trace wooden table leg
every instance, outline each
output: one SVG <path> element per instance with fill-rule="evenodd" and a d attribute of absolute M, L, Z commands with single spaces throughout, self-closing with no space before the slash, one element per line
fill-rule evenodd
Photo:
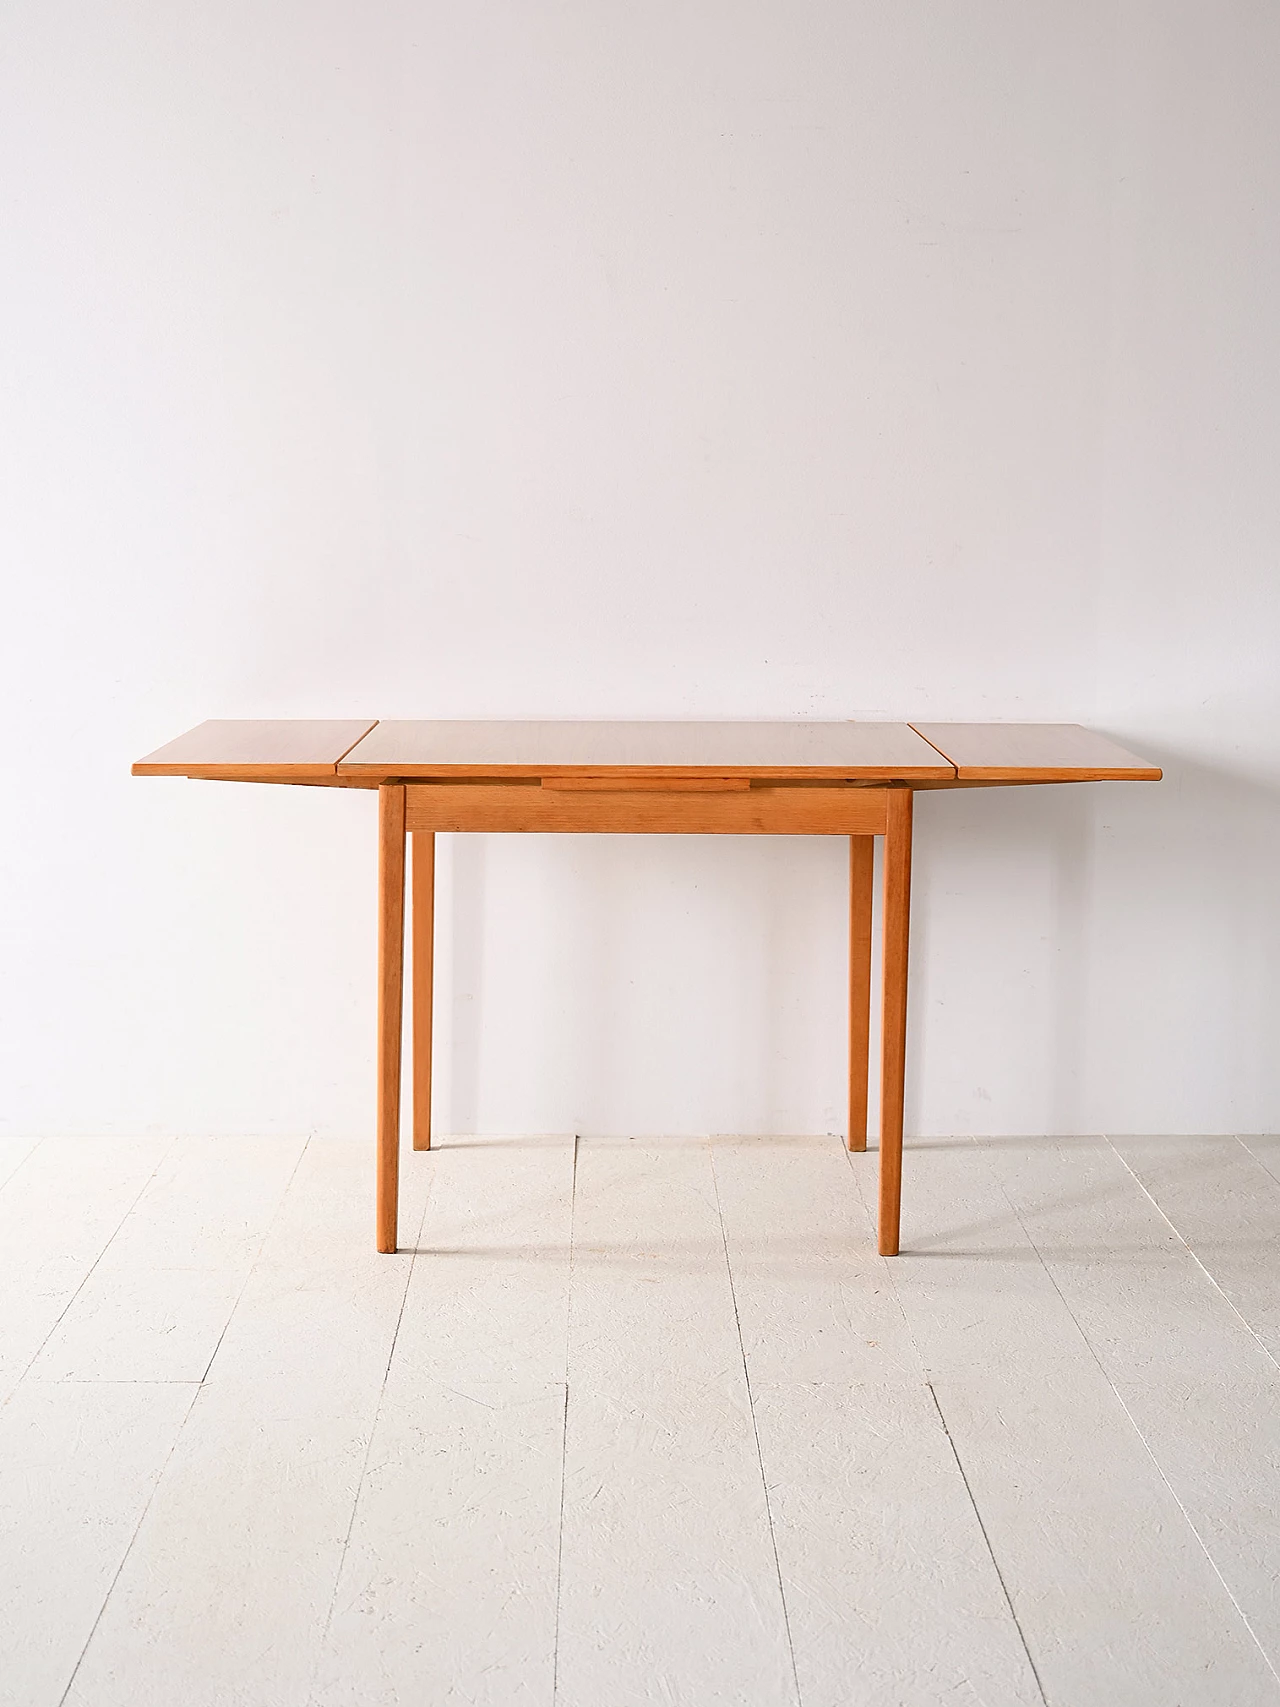
<path fill-rule="evenodd" d="M 848 1149 L 865 1151 L 867 1140 L 872 912 L 874 857 L 874 837 L 853 835 L 850 839 L 849 1033 Z"/>
<path fill-rule="evenodd" d="M 435 832 L 417 830 L 412 833 L 412 1071 L 413 1093 L 413 1149 L 426 1152 L 431 1146 L 432 1028 Z"/>
<path fill-rule="evenodd" d="M 403 981 L 405 877 L 405 785 L 392 783 L 379 786 L 379 860 L 377 1104 L 376 1241 L 379 1252 L 394 1252 L 397 1248 Z"/>
<path fill-rule="evenodd" d="M 891 789 L 888 798 L 888 818 L 884 855 L 881 1120 L 879 1215 L 879 1248 L 881 1255 L 898 1255 L 904 1108 L 913 794 L 910 789 Z"/>

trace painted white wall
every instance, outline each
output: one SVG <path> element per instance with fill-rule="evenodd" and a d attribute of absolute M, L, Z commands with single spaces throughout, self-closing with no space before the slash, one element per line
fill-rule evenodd
<path fill-rule="evenodd" d="M 0 548 L 3 552 L 0 1127 L 24 1133 L 371 1129 L 375 815 L 368 795 L 129 779 L 130 760 L 206 716 L 926 717 L 1085 721 L 1163 762 L 1166 784 L 931 796 L 919 802 L 908 1127 L 915 1132 L 1266 1130 L 1280 1124 L 1280 911 L 1275 874 L 1280 808 L 1280 150 L 1274 103 L 1280 10 L 1262 0 L 1095 4 L 552 0 L 225 5 L 9 0 L 0 41 Z M 438 1120 L 446 1130 L 838 1130 L 844 1101 L 845 852 L 839 843 L 492 839 L 441 847 Z"/>

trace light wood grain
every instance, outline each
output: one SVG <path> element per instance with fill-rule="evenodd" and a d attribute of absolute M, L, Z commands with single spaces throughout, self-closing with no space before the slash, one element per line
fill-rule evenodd
<path fill-rule="evenodd" d="M 886 781 L 908 781 L 923 787 L 1086 780 L 1159 780 L 1161 769 L 1097 733 L 1075 725 L 816 722 L 764 723 L 421 722 L 358 720 L 211 720 L 134 763 L 133 774 L 267 782 L 308 782 L 370 787 L 397 777 L 542 777 L 546 786 L 605 788 L 624 786 L 629 776 L 650 787 L 663 776 L 695 782 L 700 771 L 708 788 L 729 789 L 735 778 Z"/>
<path fill-rule="evenodd" d="M 426 783 L 408 785 L 407 822 L 412 831 L 669 834 L 832 834 L 868 836 L 883 833 L 887 819 L 886 791 L 870 788 L 759 786 L 729 793 L 675 792 L 644 790 L 562 791 L 516 782 Z"/>
<path fill-rule="evenodd" d="M 379 864 L 377 1126 L 376 1195 L 376 1247 L 383 1252 L 394 1252 L 397 1247 L 397 1212 L 399 1167 L 405 877 L 405 788 L 389 783 L 379 789 L 380 823 Z"/>
<path fill-rule="evenodd" d="M 849 992 L 848 1120 L 847 1140 L 850 1150 L 865 1150 L 867 1141 L 873 890 L 874 868 L 874 839 L 868 836 L 853 836 L 850 841 Z"/>
<path fill-rule="evenodd" d="M 910 726 L 955 765 L 958 782 L 1046 782 L 1100 780 L 1160 780 L 1162 770 L 1094 731 L 1072 724 L 917 723 Z"/>
<path fill-rule="evenodd" d="M 372 791 L 376 790 L 382 780 L 377 777 L 357 777 L 339 776 L 330 769 L 319 770 L 285 764 L 239 767 L 208 767 L 193 766 L 174 773 L 188 780 L 230 781 L 259 785 L 284 785 L 302 787 Z"/>
<path fill-rule="evenodd" d="M 133 764 L 132 774 L 143 776 L 187 776 L 197 773 L 204 779 L 267 780 L 333 776 L 340 760 L 375 726 L 372 719 L 355 720 L 208 720 Z"/>
<path fill-rule="evenodd" d="M 884 1256 L 898 1253 L 905 1084 L 909 928 L 912 840 L 912 794 L 906 789 L 889 794 L 889 820 L 884 849 L 881 1118 L 879 1216 L 879 1250 Z"/>
<path fill-rule="evenodd" d="M 678 775 L 705 770 L 721 775 L 881 780 L 953 776 L 953 767 L 905 723 L 795 721 L 787 723 L 751 722 L 427 722 L 381 721 L 342 762 L 341 774 L 407 778 L 458 775 L 501 777 L 540 776 L 558 772 L 636 771 Z"/>
<path fill-rule="evenodd" d="M 751 789 L 751 779 L 747 777 L 702 776 L 698 777 L 649 777 L 627 773 L 621 774 L 546 776 L 540 780 L 543 788 L 561 791 L 599 792 L 604 791 L 652 791 L 666 793 L 697 792 L 738 792 Z"/>
<path fill-rule="evenodd" d="M 412 1054 L 413 1150 L 425 1151 L 431 1148 L 431 1115 L 433 1018 L 435 833 L 421 830 L 413 833 L 411 930 L 412 952 Z"/>

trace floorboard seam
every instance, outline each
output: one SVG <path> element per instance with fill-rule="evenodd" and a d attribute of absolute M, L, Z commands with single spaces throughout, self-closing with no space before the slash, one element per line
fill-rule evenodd
<path fill-rule="evenodd" d="M 913 1328 L 893 1275 L 893 1264 L 896 1259 L 881 1257 L 880 1262 L 886 1277 L 886 1283 L 903 1320 L 907 1336 L 917 1358 L 921 1377 L 931 1397 L 1000 1587 L 1042 1703 L 1048 1707 L 1048 1697 L 1013 1602 L 979 1507 L 948 1425 Z M 874 1233 L 875 1223 L 871 1208 L 864 1195 L 852 1152 L 842 1145 L 868 1229 Z"/>
<path fill-rule="evenodd" d="M 573 1138 L 568 1265 L 565 1300 L 565 1319 L 564 1398 L 562 1418 L 562 1457 L 557 1542 L 555 1609 L 553 1638 L 552 1707 L 558 1697 L 558 1662 L 561 1610 L 561 1597 L 567 1465 L 567 1431 L 569 1396 L 569 1370 L 574 1254 L 576 1195 L 576 1169 L 580 1136 L 575 1133 Z"/>
<path fill-rule="evenodd" d="M 161 1486 L 199 1393 L 201 1383 L 194 1386 L 189 1403 L 158 1472 L 108 1586 L 91 1627 L 59 1699 L 59 1707 L 63 1707 L 72 1688 L 111 1598 L 123 1572 L 151 1506 Z"/>
<path fill-rule="evenodd" d="M 304 1160 L 311 1147 L 313 1135 L 309 1134 L 304 1142 L 280 1197 L 263 1233 L 240 1287 L 200 1379 L 202 1384 L 207 1379 L 231 1323 L 260 1262 L 268 1240 Z"/>
<path fill-rule="evenodd" d="M 17 1392 L 53 1335 L 102 1260 L 175 1145 L 178 1140 L 171 1140 L 157 1159 L 156 1164 L 141 1185 L 135 1197 L 124 1211 L 110 1235 L 29 1360 L 1 1406 L 1 1410 Z"/>
<path fill-rule="evenodd" d="M 1280 1368 L 1280 1362 L 1199 1256 L 1196 1251 L 1110 1138 L 1104 1135 L 1105 1140 L 1140 1190 L 1173 1233 L 1186 1252 L 1273 1365 Z"/>
<path fill-rule="evenodd" d="M 89 1633 L 59 1701 L 59 1707 L 64 1703 L 73 1686 L 108 1604 L 135 1545 L 150 1508 L 163 1482 L 165 1474 L 175 1452 L 210 1368 L 251 1277 L 256 1268 L 267 1239 L 275 1223 L 311 1142 L 311 1135 L 303 1144 L 285 1187 L 265 1229 L 256 1254 L 247 1268 L 244 1281 L 229 1312 L 212 1354 L 199 1381 L 194 1383 L 147 1383 L 161 1385 L 191 1385 L 193 1390 L 190 1403 L 174 1435 L 172 1443 L 131 1534 Z M 156 1164 L 156 1168 L 148 1180 L 148 1184 L 174 1145 L 170 1145 Z M 137 1198 L 121 1222 L 120 1227 L 136 1205 Z M 98 1256 L 100 1261 L 111 1241 Z M 139 1199 L 147 1187 L 144 1183 Z M 112 1240 L 119 1230 L 118 1226 Z"/>
<path fill-rule="evenodd" d="M 29 1149 L 0 1181 L 0 1192 L 8 1185 L 35 1155 L 46 1139 L 38 1139 L 33 1141 Z"/>
<path fill-rule="evenodd" d="M 1280 1685 L 1280 1674 L 1227 1581 L 1202 1535 L 1170 1481 L 1151 1446 L 1062 1291 L 1053 1272 L 993 1166 L 991 1172 L 996 1184 L 1074 1325 L 1090 1355 L 1117 1400 L 1163 1485 L 1178 1508 L 1210 1567 L 1268 1668 Z"/>
<path fill-rule="evenodd" d="M 307 1695 L 308 1702 L 314 1700 L 317 1676 L 335 1611 L 338 1592 L 360 1503 L 360 1497 L 366 1475 L 392 1363 L 407 1303 L 412 1275 L 421 1252 L 422 1232 L 431 1198 L 431 1187 L 429 1183 L 415 1235 L 410 1260 L 407 1266 L 400 1304 L 390 1342 L 377 1400 L 373 1409 L 349 1518 L 334 1576 L 330 1602 L 317 1643 Z"/>
<path fill-rule="evenodd" d="M 1235 1134 L 1236 1140 L 1251 1158 L 1257 1162 L 1273 1179 L 1280 1180 L 1280 1176 L 1273 1165 L 1266 1158 L 1255 1149 L 1250 1141 L 1250 1136 L 1244 1136 Z M 1259 1134 L 1251 1136 L 1263 1137 L 1268 1135 Z"/>
<path fill-rule="evenodd" d="M 801 1696 L 786 1593 L 783 1582 L 772 1508 L 757 1424 L 750 1376 L 742 1333 L 740 1318 L 715 1165 L 715 1144 L 709 1142 L 707 1148 L 718 1220 L 720 1225 L 726 1270 L 738 1339 L 764 1501 L 793 1683 L 794 1697 L 799 1707 Z"/>
<path fill-rule="evenodd" d="M 1042 1702 L 1048 1707 L 1048 1698 L 1041 1678 L 975 1497 L 932 1381 L 926 1380 L 925 1384 L 932 1400 L 990 1559 Z"/>

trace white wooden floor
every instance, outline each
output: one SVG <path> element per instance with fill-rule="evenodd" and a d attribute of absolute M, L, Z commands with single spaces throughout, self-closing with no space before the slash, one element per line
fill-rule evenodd
<path fill-rule="evenodd" d="M 0 1702 L 25 1707 L 372 1707 L 390 1703 L 802 1707 L 1050 1704 L 1054 1707 L 1280 1707 L 1280 1139 L 945 1140 L 911 1146 L 905 1165 L 904 1256 L 886 1263 L 872 1249 L 875 1156 L 849 1157 L 837 1140 L 589 1141 L 447 1140 L 430 1156 L 405 1156 L 401 1255 L 374 1255 L 369 1147 L 326 1141 L 0 1141 Z"/>

